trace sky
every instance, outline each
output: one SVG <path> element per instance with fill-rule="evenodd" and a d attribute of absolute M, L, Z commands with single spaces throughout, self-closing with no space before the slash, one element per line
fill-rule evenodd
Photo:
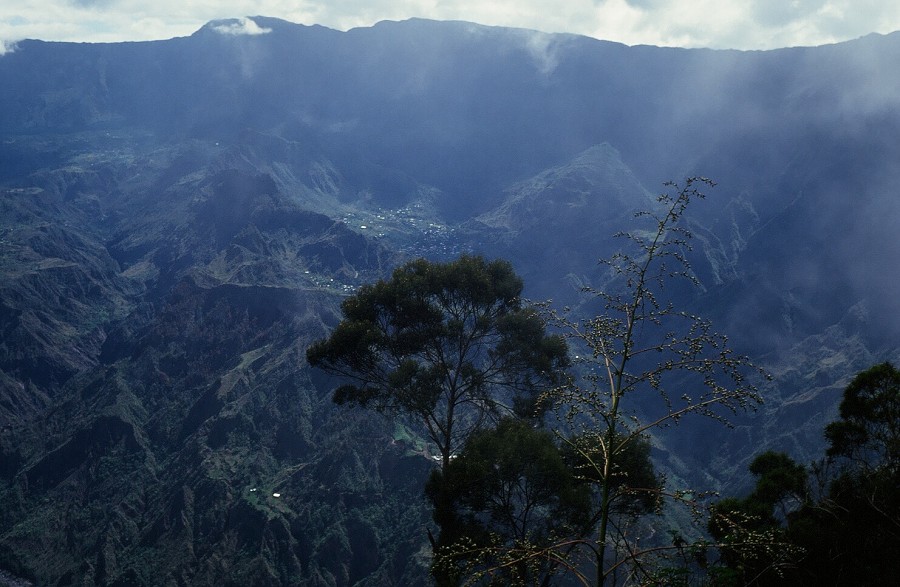
<path fill-rule="evenodd" d="M 5 0 L 0 3 L 0 54 L 14 49 L 16 40 L 31 38 L 53 41 L 109 42 L 163 39 L 189 35 L 211 20 L 256 15 L 271 16 L 306 25 L 318 24 L 341 30 L 368 26 L 383 20 L 403 20 L 414 17 L 442 20 L 464 20 L 482 24 L 525 28 L 552 33 L 574 33 L 627 44 L 752 50 L 827 44 L 853 39 L 875 32 L 886 33 L 900 30 L 900 0 L 433 0 L 121 0 Z"/>

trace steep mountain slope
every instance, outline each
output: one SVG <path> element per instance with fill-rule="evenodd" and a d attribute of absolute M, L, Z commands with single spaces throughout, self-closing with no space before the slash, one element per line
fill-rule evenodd
<path fill-rule="evenodd" d="M 713 489 L 742 486 L 748 459 L 766 445 L 788 450 L 801 460 L 819 450 L 822 425 L 834 416 L 842 383 L 872 362 L 898 358 L 897 260 L 900 99 L 900 36 L 872 37 L 834 46 L 751 53 L 630 47 L 573 36 L 415 20 L 341 32 L 258 17 L 264 35 L 230 35 L 227 21 L 211 23 L 190 37 L 150 43 L 94 45 L 25 41 L 0 58 L 0 346 L 0 568 L 40 584 L 415 584 L 427 573 L 429 520 L 421 489 L 432 463 L 418 434 L 368 413 L 335 408 L 328 399 L 332 383 L 304 366 L 304 348 L 337 322 L 341 297 L 412 255 L 446 259 L 466 250 L 509 258 L 527 283 L 527 295 L 592 312 L 580 286 L 615 286 L 615 278 L 596 262 L 621 246 L 612 234 L 629 229 L 634 211 L 650 207 L 662 181 L 702 172 L 720 183 L 687 218 L 696 239 L 691 261 L 702 287 L 679 293 L 681 304 L 706 316 L 775 375 L 761 413 L 741 419 L 735 431 L 690 422 L 655 439 L 655 458 L 674 480 Z"/>
<path fill-rule="evenodd" d="M 17 215 L 7 216 L 4 302 L 12 309 L 4 338 L 6 391 L 0 449 L 3 463 L 2 566 L 39 583 L 325 584 L 422 578 L 423 509 L 399 505 L 421 502 L 420 483 L 430 467 L 428 458 L 395 441 L 392 430 L 363 414 L 338 413 L 301 366 L 306 345 L 335 321 L 340 292 L 385 272 L 393 254 L 333 220 L 305 208 L 301 193 L 286 197 L 270 176 L 242 171 L 228 163 L 236 155 L 204 145 L 155 145 L 148 151 L 124 138 L 114 151 L 97 151 L 34 175 L 32 192 L 7 191 L 6 202 Z M 111 175 L 106 184 L 97 185 L 91 166 Z"/>

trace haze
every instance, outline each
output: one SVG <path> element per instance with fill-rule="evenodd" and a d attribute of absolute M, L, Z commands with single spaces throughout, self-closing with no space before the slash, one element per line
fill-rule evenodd
<path fill-rule="evenodd" d="M 888 33 L 900 29 L 900 3 L 877 0 L 757 0 L 750 2 L 735 0 L 572 0 L 562 4 L 548 0 L 505 0 L 483 3 L 454 0 L 435 2 L 431 0 L 260 0 L 223 0 L 219 2 L 162 0 L 150 3 L 133 0 L 24 0 L 0 5 L 0 55 L 14 48 L 16 41 L 27 38 L 57 41 L 104 42 L 162 39 L 189 35 L 209 20 L 261 14 L 304 24 L 317 24 L 341 30 L 370 25 L 383 20 L 403 20 L 415 17 L 443 20 L 462 20 L 491 25 L 518 27 L 548 32 L 566 32 L 625 43 L 666 46 L 753 49 L 822 45 L 852 39 L 872 33 Z"/>

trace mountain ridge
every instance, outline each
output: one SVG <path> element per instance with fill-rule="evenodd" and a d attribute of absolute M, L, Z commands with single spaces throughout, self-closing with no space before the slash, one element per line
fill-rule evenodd
<path fill-rule="evenodd" d="M 617 278 L 596 262 L 622 246 L 612 234 L 633 229 L 632 212 L 651 206 L 664 181 L 702 174 L 719 182 L 684 218 L 696 244 L 689 258 L 701 288 L 676 292 L 685 309 L 709 317 L 734 343 L 774 373 L 762 412 L 738 419 L 736 432 L 691 423 L 654 438 L 655 462 L 676 481 L 721 491 L 747 488 L 746 464 L 761 447 L 785 447 L 802 461 L 821 447 L 821 425 L 835 416 L 841 388 L 855 371 L 900 356 L 896 278 L 884 269 L 900 259 L 896 238 L 900 115 L 900 34 L 814 48 L 746 52 L 629 47 L 585 38 L 433 21 L 389 23 L 345 32 L 260 19 L 254 25 L 273 33 L 235 36 L 214 31 L 215 26 L 242 25 L 239 19 L 209 24 L 189 37 L 154 42 L 94 45 L 25 43 L 0 61 L 0 161 L 0 568 L 40 584 L 295 584 L 328 585 L 420 583 L 427 577 L 429 515 L 420 489 L 433 464 L 420 433 L 364 412 L 338 409 L 329 400 L 333 382 L 305 366 L 304 349 L 339 321 L 341 299 L 412 256 L 443 260 L 467 251 L 511 260 L 531 299 L 550 299 L 590 316 L 597 304 L 580 296 L 582 286 L 615 287 Z"/>

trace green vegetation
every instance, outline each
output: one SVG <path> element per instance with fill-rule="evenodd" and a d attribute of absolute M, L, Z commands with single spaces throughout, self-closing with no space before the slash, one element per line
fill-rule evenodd
<path fill-rule="evenodd" d="M 782 453 L 766 452 L 755 459 L 750 469 L 758 478 L 755 490 L 743 499 L 722 499 L 714 508 L 716 514 L 710 522 L 711 534 L 723 543 L 722 559 L 730 585 L 892 585 L 900 583 L 900 573 L 895 560 L 900 548 L 900 373 L 891 363 L 882 363 L 858 374 L 845 389 L 840 407 L 840 418 L 824 427 L 828 444 L 825 458 L 806 469 Z M 778 551 L 761 548 L 740 552 L 731 547 L 752 530 L 770 533 L 789 545 L 790 549 Z"/>
<path fill-rule="evenodd" d="M 452 585 L 490 575 L 492 584 L 535 584 L 547 579 L 554 573 L 559 563 L 554 557 L 534 557 L 521 555 L 556 544 L 560 537 L 584 532 L 591 523 L 590 491 L 587 485 L 579 480 L 571 465 L 564 457 L 551 433 L 535 427 L 526 420 L 506 418 L 494 429 L 481 431 L 470 438 L 459 457 L 451 461 L 447 468 L 433 471 L 425 490 L 434 507 L 434 518 L 441 528 L 440 536 L 435 545 L 434 575 L 438 585 Z"/>
<path fill-rule="evenodd" d="M 588 584 L 643 582 L 653 579 L 669 557 L 683 551 L 686 541 L 681 537 L 663 548 L 657 540 L 642 544 L 641 518 L 674 502 L 689 502 L 690 491 L 668 488 L 651 464 L 649 432 L 695 414 L 719 420 L 761 401 L 748 375 L 756 370 L 747 358 L 735 354 L 707 321 L 676 308 L 664 286 L 679 277 L 696 283 L 687 260 L 690 234 L 679 222 L 692 198 L 703 197 L 697 186 L 713 183 L 698 177 L 659 196 L 657 209 L 637 214 L 651 223 L 625 235 L 636 250 L 620 252 L 608 261 L 617 291 L 585 290 L 603 302 L 603 313 L 591 319 L 571 319 L 564 313 L 548 311 L 551 322 L 566 335 L 580 358 L 578 374 L 566 375 L 565 339 L 546 336 L 539 314 L 518 304 L 522 284 L 506 263 L 465 256 L 447 265 L 418 260 L 396 270 L 391 280 L 364 287 L 342 305 L 344 319 L 327 339 L 309 348 L 308 361 L 352 382 L 335 390 L 336 403 L 350 402 L 418 420 L 441 454 L 441 469 L 433 473 L 426 490 L 442 533 L 434 543 L 433 572 L 438 583 L 542 584 L 561 572 Z M 545 411 L 552 407 L 559 418 L 553 433 L 539 429 Z"/>
<path fill-rule="evenodd" d="M 693 490 L 668 486 L 654 471 L 650 459 L 649 436 L 654 430 L 674 425 L 691 415 L 726 421 L 729 415 L 754 407 L 760 400 L 751 376 L 763 376 L 746 358 L 735 353 L 728 345 L 727 338 L 713 331 L 709 322 L 676 306 L 672 293 L 682 282 L 698 283 L 688 261 L 691 235 L 681 221 L 691 200 L 704 197 L 698 188 L 714 184 L 705 178 L 690 178 L 681 186 L 670 183 L 653 210 L 637 213 L 637 218 L 649 222 L 623 234 L 629 244 L 606 262 L 613 278 L 607 289 L 584 288 L 601 303 L 602 312 L 590 319 L 573 319 L 564 313 L 551 312 L 552 322 L 568 334 L 571 347 L 581 356 L 582 374 L 546 396 L 562 420 L 556 431 L 576 460 L 580 477 L 591 484 L 595 506 L 590 530 L 560 542 L 562 567 L 580 577 L 583 584 L 645 583 L 654 580 L 657 571 L 687 548 L 701 548 L 701 538 L 679 535 L 667 544 L 653 538 L 656 531 L 641 521 L 648 513 L 681 506 L 694 507 Z"/>
<path fill-rule="evenodd" d="M 589 585 L 700 585 L 895 584 L 900 578 L 890 561 L 900 546 L 900 372 L 887 362 L 860 373 L 845 390 L 839 420 L 826 426 L 827 457 L 807 469 L 783 453 L 767 450 L 749 466 L 757 485 L 747 497 L 722 499 L 706 509 L 700 492 L 670 487 L 652 466 L 650 433 L 694 414 L 721 421 L 762 401 L 753 383 L 766 375 L 729 348 L 726 337 L 714 333 L 706 320 L 676 309 L 663 287 L 676 278 L 695 279 L 687 262 L 690 234 L 678 224 L 690 199 L 702 197 L 695 184 L 712 185 L 707 179 L 696 179 L 660 197 L 662 212 L 641 214 L 652 219 L 657 230 L 625 235 L 637 246 L 638 254 L 620 253 L 608 262 L 624 293 L 588 290 L 604 301 L 604 314 L 577 322 L 551 310 L 552 323 L 567 333 L 570 347 L 580 357 L 573 374 L 541 396 L 560 417 L 552 432 L 522 419 L 506 418 L 496 427 L 470 435 L 459 455 L 432 473 L 426 489 L 442 534 L 434 541 L 433 573 L 438 585 L 547 585 L 558 581 Z M 685 507 L 699 524 L 705 518 L 708 532 L 663 531 L 664 518 L 651 515 Z"/>
<path fill-rule="evenodd" d="M 426 492 L 434 507 L 434 518 L 440 527 L 440 538 L 432 540 L 435 551 L 434 574 L 439 583 L 453 582 L 471 564 L 485 565 L 484 549 L 547 542 L 562 525 L 580 525 L 587 517 L 586 496 L 565 464 L 552 435 L 532 428 L 543 418 L 538 396 L 560 382 L 569 361 L 563 337 L 547 335 L 537 310 L 521 305 L 522 283 L 508 263 L 464 255 L 455 261 L 440 264 L 418 259 L 397 269 L 389 280 L 366 286 L 342 303 L 343 320 L 328 337 L 307 349 L 309 363 L 351 381 L 335 389 L 334 402 L 358 404 L 397 416 L 429 438 L 440 454 L 441 469 L 432 473 Z M 517 567 L 511 573 L 520 578 L 531 572 Z M 479 553 L 470 558 L 459 551 L 473 552 Z"/>
<path fill-rule="evenodd" d="M 808 563 L 783 548 L 803 527 L 792 521 L 801 510 L 823 545 L 843 541 L 844 510 L 813 509 L 827 496 L 876 530 L 871 537 L 847 535 L 859 548 L 834 576 L 868 573 L 892 539 L 852 501 L 890 493 L 849 464 L 882 459 L 857 425 L 834 431 L 834 444 L 858 447 L 811 469 L 809 496 L 775 491 L 798 470 L 779 457 L 763 464 L 750 534 L 715 544 L 707 529 L 702 488 L 749 496 L 753 452 L 783 449 L 801 464 L 825 453 L 823 428 L 835 415 L 847 375 L 898 355 L 896 279 L 888 269 L 899 257 L 891 169 L 900 156 L 896 95 L 861 91 L 895 78 L 900 38 L 887 36 L 819 49 L 748 55 L 617 46 L 565 36 L 551 38 L 552 71 L 536 66 L 528 37 L 509 30 L 410 21 L 348 33 L 270 22 L 274 35 L 231 39 L 206 31 L 169 42 L 110 45 L 27 42 L 0 63 L 0 416 L 0 569 L 40 585 L 423 585 L 435 577 L 478 583 L 584 583 L 743 581 L 772 579 Z M 533 299 L 554 299 L 561 321 L 545 328 L 525 304 L 506 333 L 566 335 L 572 364 L 518 387 L 497 386 L 453 416 L 457 438 L 445 464 L 420 415 L 386 408 L 395 418 L 333 404 L 334 379 L 304 361 L 308 347 L 341 321 L 340 302 L 410 260 L 448 261 L 464 250 L 509 262 Z M 664 311 L 702 315 L 729 332 L 731 347 L 764 363 L 778 380 L 760 384 L 767 404 L 758 416 L 712 407 L 736 429 L 685 412 L 680 426 L 641 428 L 683 408 L 682 394 L 702 403 L 704 373 L 672 369 L 656 380 L 651 368 L 677 349 L 639 353 L 640 346 L 689 337 L 692 319 Z M 659 228 L 640 208 L 667 216 L 646 188 L 656 175 L 713 168 L 724 185 L 713 204 L 689 209 L 674 225 L 692 230 L 694 250 L 675 244 L 657 259 L 681 276 L 649 272 L 660 312 L 640 312 L 621 387 L 611 386 L 597 334 L 620 342 L 627 309 L 601 293 L 636 299 L 625 256 L 596 262 L 620 249 L 638 265 L 650 257 L 637 241 L 611 237 L 623 229 L 650 245 Z M 727 72 L 731 91 L 707 93 L 711 72 Z M 393 380 L 428 378 L 422 361 Z M 717 383 L 734 391 L 729 374 L 718 370 Z M 774 546 L 788 556 L 766 564 Z M 541 420 L 529 404 L 543 396 Z"/>
<path fill-rule="evenodd" d="M 535 310 L 523 306 L 520 299 L 523 284 L 506 261 L 487 262 L 480 257 L 463 256 L 449 263 L 432 263 L 423 259 L 407 263 L 393 272 L 392 279 L 365 286 L 342 303 L 343 319 L 327 339 L 315 343 L 307 350 L 308 363 L 349 380 L 334 391 L 335 403 L 355 403 L 406 418 L 420 425 L 437 448 L 444 469 L 469 436 L 505 415 L 534 416 L 538 394 L 556 382 L 567 362 L 566 345 L 561 337 L 545 335 L 542 321 Z"/>

